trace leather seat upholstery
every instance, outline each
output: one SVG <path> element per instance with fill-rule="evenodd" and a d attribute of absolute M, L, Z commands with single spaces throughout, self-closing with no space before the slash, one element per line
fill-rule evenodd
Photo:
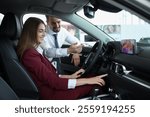
<path fill-rule="evenodd" d="M 9 85 L 0 77 L 0 100 L 18 100 L 19 99 L 15 92 L 11 89 Z"/>
<path fill-rule="evenodd" d="M 24 99 L 38 99 L 39 95 L 38 94 L 38 90 L 36 86 L 31 78 L 27 72 L 24 68 L 19 61 L 18 57 L 15 50 L 14 41 L 18 40 L 21 30 L 21 26 L 18 17 L 17 17 L 12 13 L 8 12 L 10 13 L 6 13 L 2 21 L 0 28 L 0 61 L 1 59 L 0 65 L 2 68 L 2 70 L 3 76 L 6 82 L 8 83 L 18 96 L 19 98 Z"/>

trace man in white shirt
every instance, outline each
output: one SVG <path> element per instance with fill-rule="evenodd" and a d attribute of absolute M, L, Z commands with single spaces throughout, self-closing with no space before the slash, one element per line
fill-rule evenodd
<path fill-rule="evenodd" d="M 47 22 L 47 33 L 43 42 L 37 50 L 41 53 L 42 53 L 51 60 L 54 58 L 57 58 L 67 56 L 72 53 L 73 54 L 72 59 L 72 63 L 73 61 L 75 66 L 79 65 L 80 61 L 80 56 L 76 53 L 80 53 L 82 50 L 82 45 L 81 45 L 79 40 L 74 36 L 68 32 L 65 28 L 61 27 L 61 19 L 57 18 L 53 16 L 46 16 Z M 62 46 L 65 42 L 67 42 L 72 45 L 68 48 L 61 48 Z M 55 39 L 57 38 L 57 48 L 56 46 Z M 56 38 L 54 37 L 57 36 Z"/>

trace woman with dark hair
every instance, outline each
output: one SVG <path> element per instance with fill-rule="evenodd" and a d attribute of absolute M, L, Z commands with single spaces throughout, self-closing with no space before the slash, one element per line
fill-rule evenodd
<path fill-rule="evenodd" d="M 18 56 L 19 56 L 22 63 L 29 73 L 36 84 L 38 88 L 40 95 L 40 99 L 78 99 L 89 94 L 92 89 L 94 85 L 99 85 L 100 87 L 105 85 L 105 81 L 101 78 L 106 76 L 108 74 L 86 78 L 78 78 L 80 77 L 79 73 L 84 71 L 85 70 L 81 69 L 73 74 L 71 75 L 65 75 L 59 76 L 56 72 L 56 70 L 46 57 L 45 57 L 36 50 L 39 45 L 43 40 L 45 35 L 45 25 L 43 21 L 37 18 L 31 18 L 27 19 L 23 27 L 17 50 L 18 50 Z"/>

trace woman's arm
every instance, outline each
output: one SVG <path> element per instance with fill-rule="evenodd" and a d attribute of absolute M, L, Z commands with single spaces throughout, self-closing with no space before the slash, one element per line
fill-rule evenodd
<path fill-rule="evenodd" d="M 88 85 L 93 84 L 97 84 L 101 86 L 104 86 L 105 84 L 105 82 L 102 78 L 107 76 L 107 74 L 97 76 L 88 78 L 83 78 L 77 79 L 78 78 L 81 76 L 81 72 L 82 73 L 86 70 L 83 69 L 82 69 L 78 70 L 78 71 L 71 75 L 60 75 L 61 78 L 76 79 L 76 85 L 77 86 L 87 85 L 88 83 Z"/>
<path fill-rule="evenodd" d="M 80 86 L 88 84 L 89 85 L 96 84 L 102 86 L 106 85 L 105 84 L 105 82 L 102 78 L 108 75 L 106 74 L 102 75 L 101 75 L 89 78 L 85 78 L 77 79 L 76 86 Z"/>
<path fill-rule="evenodd" d="M 77 71 L 71 75 L 59 75 L 60 78 L 66 78 L 71 79 L 75 79 L 80 77 L 82 73 L 84 73 L 85 70 L 83 69 L 81 69 Z"/>

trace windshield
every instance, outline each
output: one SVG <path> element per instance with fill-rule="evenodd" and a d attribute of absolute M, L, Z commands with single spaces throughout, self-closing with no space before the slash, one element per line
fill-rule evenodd
<path fill-rule="evenodd" d="M 118 41 L 126 39 L 135 39 L 137 43 L 138 42 L 143 43 L 149 43 L 150 45 L 150 24 L 149 24 L 143 20 L 136 16 L 124 10 L 121 11 L 117 13 L 106 12 L 101 10 L 97 10 L 95 14 L 95 17 L 91 19 L 87 18 L 82 11 L 76 13 L 85 19 L 92 23 L 110 36 L 115 40 Z"/>

